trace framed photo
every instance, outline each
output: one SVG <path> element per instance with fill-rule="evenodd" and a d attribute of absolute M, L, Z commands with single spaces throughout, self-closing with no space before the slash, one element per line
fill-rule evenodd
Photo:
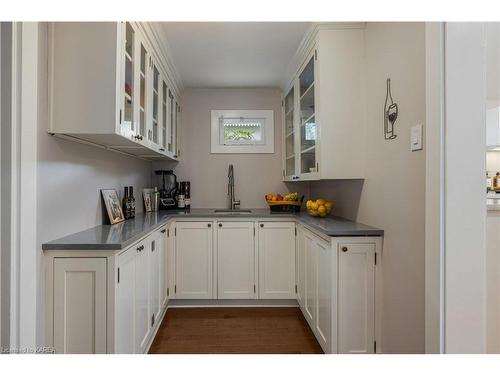
<path fill-rule="evenodd" d="M 143 189 L 143 197 L 145 210 L 146 212 L 150 212 L 153 211 L 152 202 L 154 189 L 150 188 L 147 188 Z"/>
<path fill-rule="evenodd" d="M 101 189 L 101 192 L 109 218 L 110 224 L 115 224 L 124 221 L 125 219 L 117 193 L 115 189 Z"/>

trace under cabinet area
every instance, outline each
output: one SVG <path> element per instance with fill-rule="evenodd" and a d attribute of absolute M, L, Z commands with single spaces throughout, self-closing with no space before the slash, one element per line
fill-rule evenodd
<path fill-rule="evenodd" d="M 180 110 L 176 81 L 168 68 L 168 63 L 153 26 L 136 22 L 102 22 L 94 23 L 74 22 L 70 23 L 59 22 L 49 24 L 49 53 L 50 106 L 49 133 L 69 139 L 150 160 L 177 160 L 179 155 L 178 129 Z"/>
<path fill-rule="evenodd" d="M 298 221 L 275 220 L 223 220 L 209 218 L 198 220 L 169 220 L 122 250 L 50 250 L 45 253 L 46 268 L 47 346 L 54 346 L 56 353 L 147 353 L 167 308 L 173 307 L 242 305 L 247 307 L 280 305 L 291 306 L 298 305 L 310 328 L 325 353 L 381 353 L 380 323 L 381 319 L 381 237 L 329 237 Z"/>

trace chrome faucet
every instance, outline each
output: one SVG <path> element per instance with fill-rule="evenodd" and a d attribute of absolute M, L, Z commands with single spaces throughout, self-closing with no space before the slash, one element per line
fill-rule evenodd
<path fill-rule="evenodd" d="M 241 203 L 240 200 L 236 200 L 235 197 L 234 176 L 234 171 L 233 166 L 234 165 L 230 164 L 228 170 L 228 187 L 229 205 L 229 209 L 234 210 L 236 210 L 236 206 L 240 206 Z"/>

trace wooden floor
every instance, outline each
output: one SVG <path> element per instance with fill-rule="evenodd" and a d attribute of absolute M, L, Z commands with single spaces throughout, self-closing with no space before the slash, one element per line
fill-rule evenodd
<path fill-rule="evenodd" d="M 235 354 L 283 354 L 322 353 L 321 348 L 304 318 L 299 308 L 292 307 L 268 308 L 218 308 L 174 308 L 168 309 L 162 324 L 150 349 L 150 354 L 200 354 L 204 353 Z"/>

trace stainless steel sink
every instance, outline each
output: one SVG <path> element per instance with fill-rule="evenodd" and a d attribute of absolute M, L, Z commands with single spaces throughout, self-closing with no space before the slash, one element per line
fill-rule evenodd
<path fill-rule="evenodd" d="M 249 214 L 253 212 L 251 210 L 243 209 L 234 209 L 236 210 L 228 209 L 217 209 L 213 211 L 218 214 L 239 215 L 237 214 Z"/>

